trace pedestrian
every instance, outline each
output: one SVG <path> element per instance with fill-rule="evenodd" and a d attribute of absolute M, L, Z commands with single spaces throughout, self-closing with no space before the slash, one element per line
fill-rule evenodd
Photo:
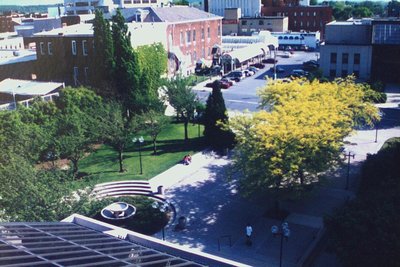
<path fill-rule="evenodd" d="M 253 232 L 252 226 L 248 223 L 247 223 L 246 227 L 245 231 L 246 229 L 246 245 L 251 246 L 252 244 L 251 236 L 252 234 L 252 230 Z"/>

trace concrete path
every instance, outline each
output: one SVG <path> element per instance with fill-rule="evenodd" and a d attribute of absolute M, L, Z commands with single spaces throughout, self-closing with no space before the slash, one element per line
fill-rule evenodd
<path fill-rule="evenodd" d="M 180 231 L 176 231 L 173 224 L 166 229 L 166 240 L 183 246 L 217 255 L 253 266 L 279 266 L 280 237 L 274 238 L 270 232 L 271 225 L 279 225 L 280 222 L 265 217 L 264 212 L 273 204 L 266 200 L 257 202 L 244 199 L 236 192 L 235 181 L 228 180 L 229 159 L 207 152 L 202 152 L 192 156 L 192 164 L 187 166 L 179 164 L 151 179 L 152 186 L 164 185 L 166 197 L 172 200 L 177 205 L 178 215 L 188 217 L 187 229 Z M 400 127 L 394 126 L 378 130 L 378 137 L 375 143 L 376 130 L 359 130 L 347 139 L 346 151 L 350 151 L 356 155 L 351 161 L 349 180 L 349 189 L 346 191 L 347 177 L 347 166 L 338 172 L 332 174 L 322 183 L 314 188 L 309 197 L 300 200 L 283 202 L 282 207 L 292 212 L 287 219 L 290 225 L 291 233 L 291 238 L 283 243 L 283 266 L 297 266 L 301 258 L 320 231 L 322 224 L 322 217 L 327 214 L 331 214 L 335 208 L 340 206 L 355 195 L 353 191 L 357 188 L 357 175 L 360 164 L 366 157 L 368 153 L 376 153 L 387 139 L 395 136 L 400 137 Z M 253 226 L 253 245 L 250 247 L 245 245 L 245 228 L 247 222 Z M 324 254 L 318 261 L 323 263 L 328 261 L 335 264 L 330 266 L 337 266 L 331 255 Z M 395 91 L 394 97 L 398 97 Z"/>

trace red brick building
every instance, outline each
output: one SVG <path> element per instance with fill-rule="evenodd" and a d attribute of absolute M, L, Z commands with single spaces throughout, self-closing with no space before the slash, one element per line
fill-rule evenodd
<path fill-rule="evenodd" d="M 37 60 L 36 65 L 36 70 L 37 80 L 42 81 L 51 81 L 64 82 L 68 85 L 78 86 L 88 84 L 89 78 L 90 65 L 93 60 L 93 32 L 91 24 L 80 24 L 36 34 L 30 40 L 36 43 Z"/>
<path fill-rule="evenodd" d="M 301 31 L 301 30 L 313 32 L 320 31 L 322 39 L 325 31 L 325 25 L 332 21 L 332 8 L 328 6 L 305 6 L 293 5 L 296 3 L 291 3 L 291 5 L 286 5 L 282 2 L 280 6 L 266 6 L 267 1 L 264 1 L 264 6 L 262 9 L 262 14 L 265 16 L 285 16 L 289 17 L 289 22 L 288 29 L 291 31 Z"/>
<path fill-rule="evenodd" d="M 192 7 L 184 6 L 158 7 L 121 9 L 121 12 L 127 22 L 155 23 L 162 23 L 166 24 L 165 47 L 169 54 L 169 74 L 180 71 L 186 74 L 193 72 L 197 61 L 202 60 L 209 61 L 210 66 L 216 49 L 215 47 L 221 46 L 222 28 L 222 17 L 214 15 Z"/>
<path fill-rule="evenodd" d="M 4 14 L 0 15 L 0 33 L 5 32 L 14 32 L 14 26 L 15 24 L 12 19 L 17 15 L 10 12 L 5 12 Z"/>

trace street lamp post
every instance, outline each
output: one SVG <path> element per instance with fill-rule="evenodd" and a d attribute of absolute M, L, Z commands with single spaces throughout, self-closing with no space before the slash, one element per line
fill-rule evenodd
<path fill-rule="evenodd" d="M 164 213 L 168 211 L 169 207 L 169 202 L 167 201 L 161 204 L 157 201 L 154 201 L 152 204 L 152 208 L 157 209 L 161 212 Z M 163 226 L 162 231 L 162 240 L 166 241 L 165 240 L 165 226 Z"/>
<path fill-rule="evenodd" d="M 289 226 L 287 222 L 283 222 L 280 228 L 278 226 L 274 225 L 271 227 L 271 233 L 272 233 L 274 237 L 278 235 L 281 237 L 280 244 L 280 253 L 279 266 L 282 267 L 283 248 L 283 238 L 287 239 L 285 240 L 287 241 L 290 235 L 290 231 Z"/>
<path fill-rule="evenodd" d="M 139 153 L 140 169 L 140 173 L 142 176 L 143 172 L 142 164 L 141 149 L 141 145 L 144 141 L 144 139 L 141 135 L 139 138 L 136 138 L 136 137 L 132 139 L 133 143 L 136 143 L 137 142 L 139 146 Z"/>
<path fill-rule="evenodd" d="M 346 188 L 344 189 L 348 190 L 349 188 L 349 184 L 350 168 L 350 159 L 353 158 L 353 159 L 355 158 L 355 154 L 350 151 L 345 154 L 345 158 L 349 159 L 348 160 L 347 169 L 346 184 Z"/>
<path fill-rule="evenodd" d="M 277 49 L 275 46 L 274 53 L 274 80 L 278 79 L 277 78 L 276 67 L 276 59 L 277 53 Z"/>

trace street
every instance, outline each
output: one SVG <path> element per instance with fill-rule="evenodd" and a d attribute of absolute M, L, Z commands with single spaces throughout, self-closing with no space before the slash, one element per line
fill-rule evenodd
<path fill-rule="evenodd" d="M 265 75 L 273 79 L 273 71 L 269 71 L 272 66 L 273 68 L 273 64 L 265 64 L 265 68 L 260 70 L 254 75 L 246 78 L 227 89 L 222 90 L 226 106 L 229 111 L 241 111 L 245 110 L 254 111 L 257 109 L 259 103 L 259 99 L 256 93 L 258 88 L 260 88 L 266 85 Z M 295 51 L 293 55 L 289 58 L 282 57 L 284 51 L 278 51 L 276 59 L 278 60 L 277 66 L 282 67 L 286 72 L 276 74 L 278 79 L 283 78 L 291 73 L 292 70 L 297 69 L 301 69 L 302 63 L 309 60 L 316 60 L 320 53 L 312 52 Z M 193 88 L 197 93 L 201 101 L 205 103 L 209 94 L 213 90 L 204 86 L 208 81 L 198 85 Z"/>

